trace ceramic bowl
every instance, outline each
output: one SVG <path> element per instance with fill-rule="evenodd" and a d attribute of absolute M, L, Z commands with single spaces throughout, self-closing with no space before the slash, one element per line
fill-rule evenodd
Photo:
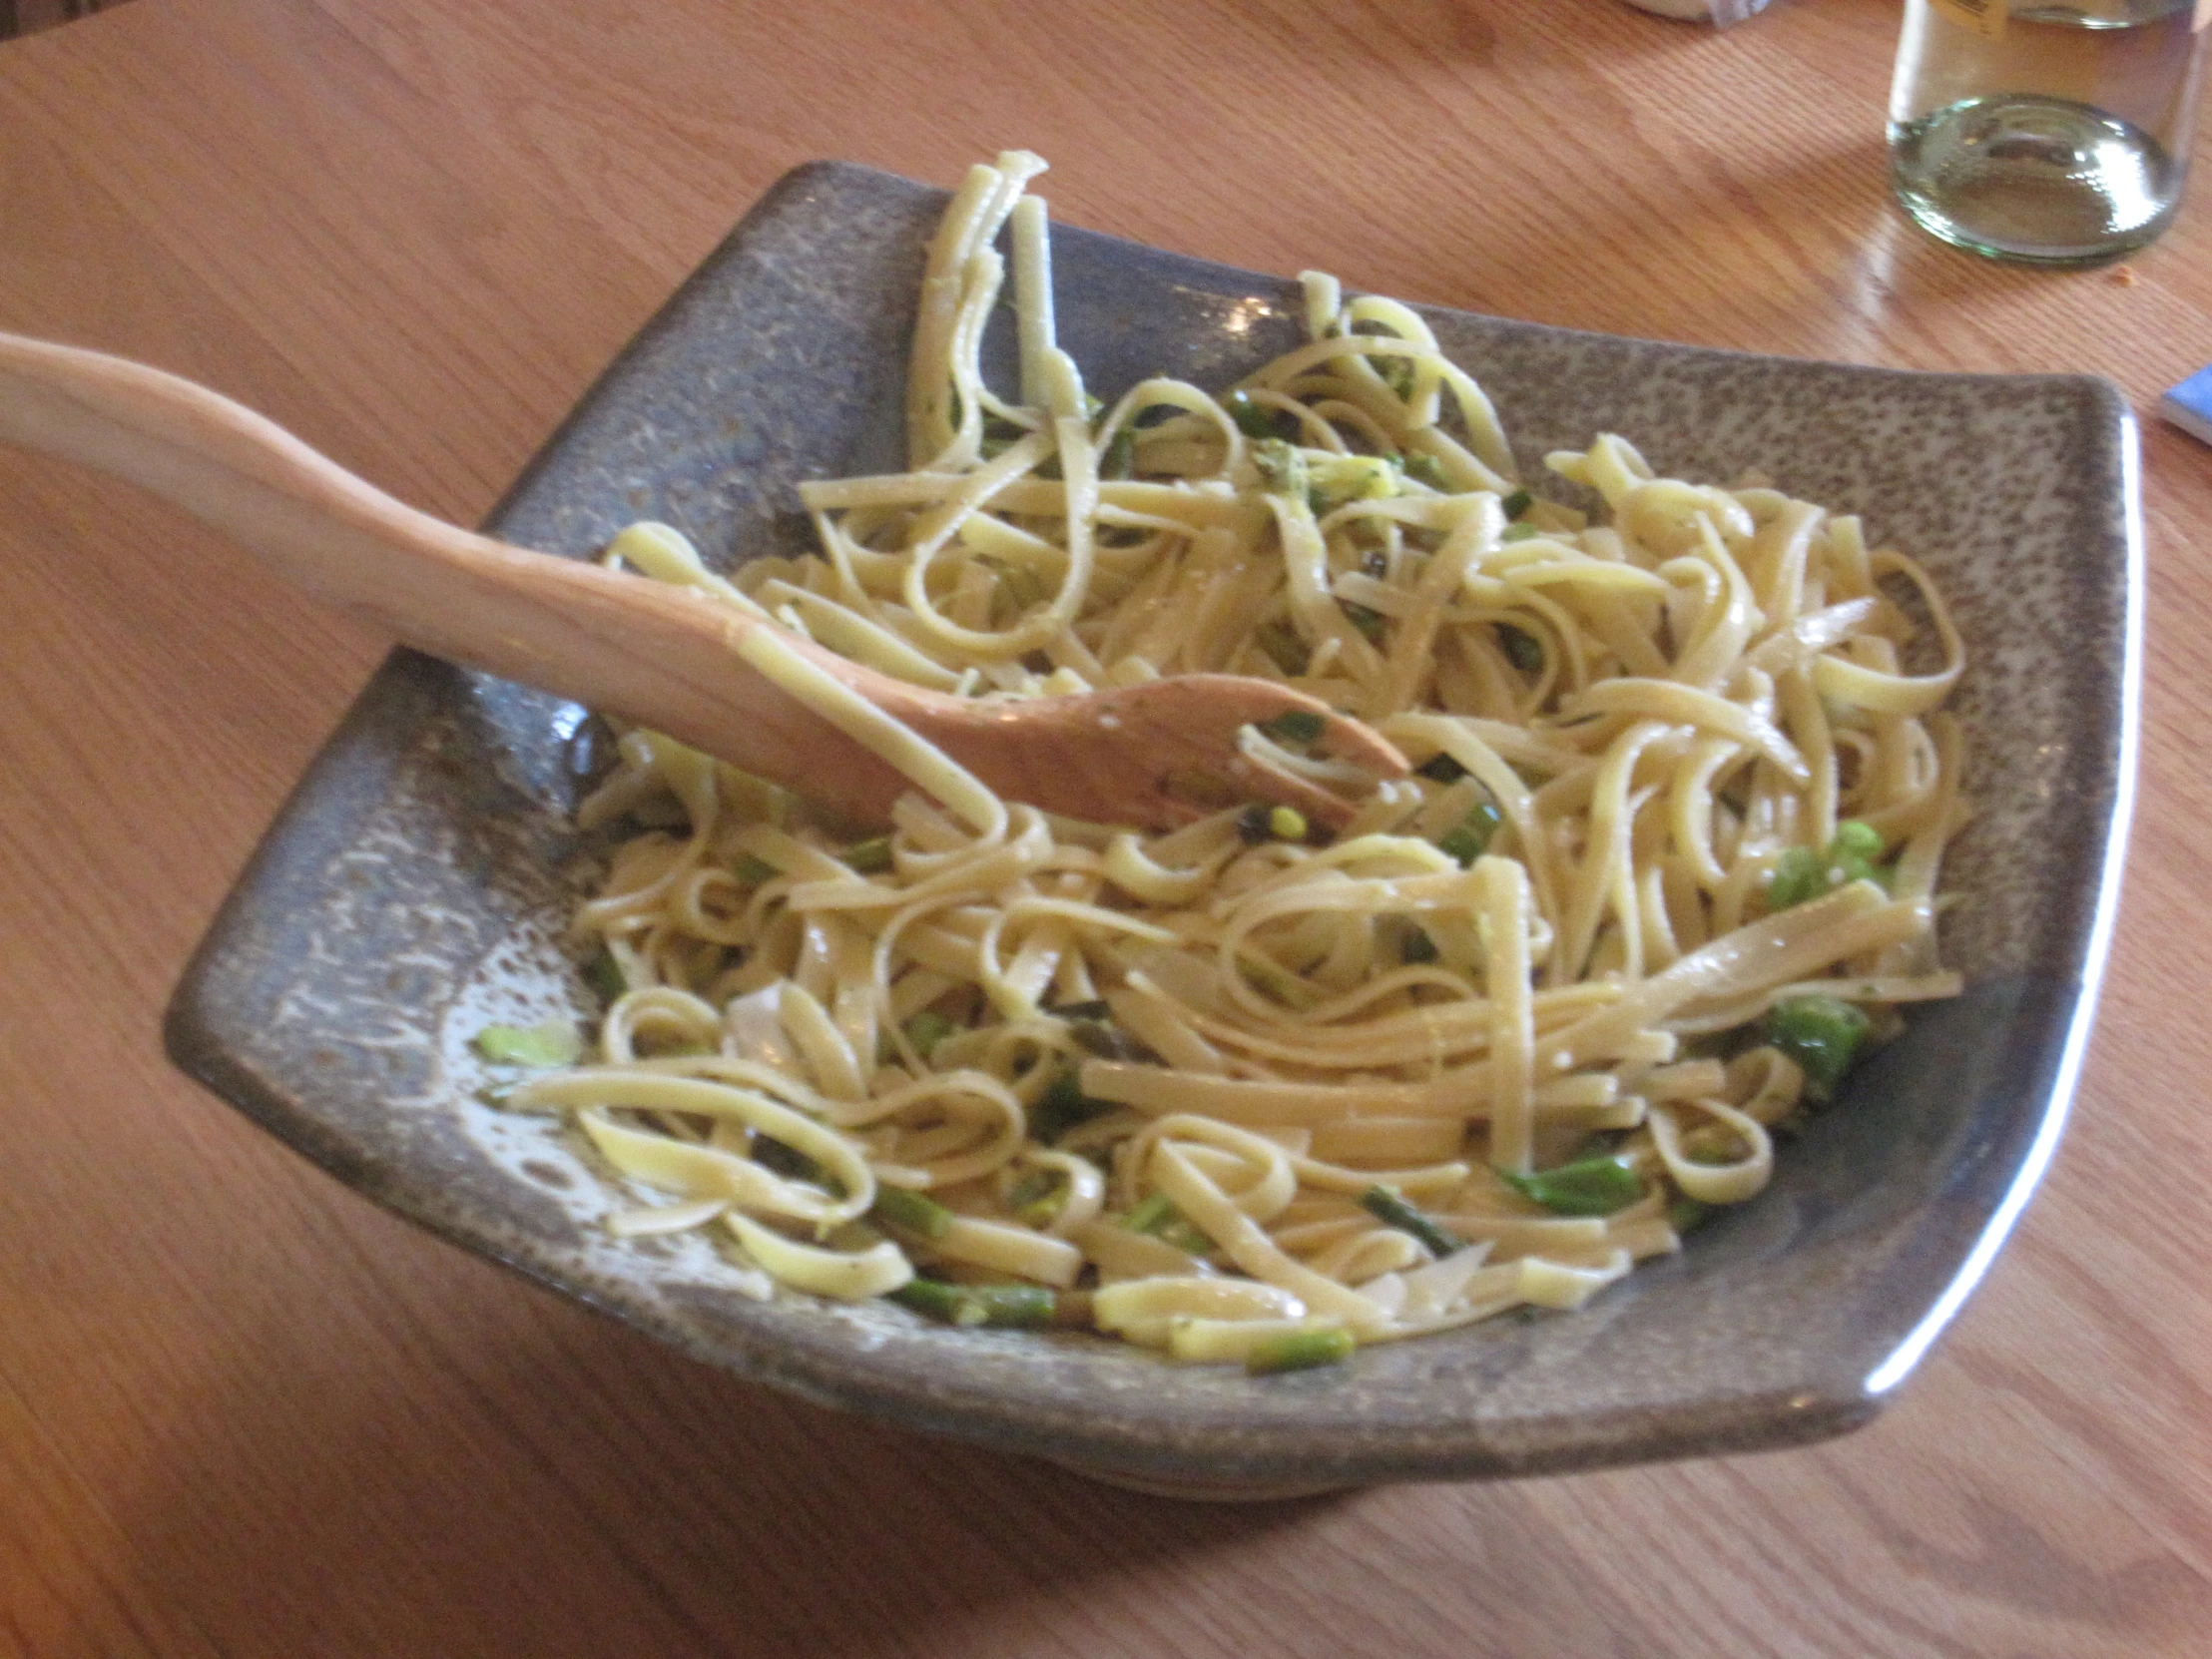
<path fill-rule="evenodd" d="M 1491 391 L 1531 478 L 1546 451 L 1619 430 L 1668 474 L 1726 482 L 1758 467 L 1791 493 L 1863 515 L 1874 538 L 1919 552 L 1948 592 L 1973 655 L 1956 707 L 1970 734 L 1974 821 L 1950 853 L 1943 949 L 1970 989 L 1921 1013 L 1784 1156 L 1772 1187 L 1573 1315 L 1513 1319 L 1364 1352 L 1345 1367 L 1258 1381 L 1089 1339 L 934 1328 L 887 1304 L 758 1303 L 732 1291 L 730 1266 L 701 1238 L 616 1242 L 600 1220 L 620 1199 L 587 1149 L 553 1125 L 482 1106 L 469 1036 L 490 1018 L 523 1022 L 592 1008 L 562 934 L 594 852 L 570 828 L 590 725 L 579 708 L 404 652 L 387 662 L 299 785 L 222 910 L 174 998 L 167 1036 L 176 1063 L 341 1180 L 433 1231 L 743 1377 L 830 1405 L 1168 1491 L 1240 1496 L 1367 1481 L 1508 1475 L 1809 1441 L 1869 1419 L 1985 1271 L 2053 1148 L 2081 1052 L 2111 913 L 2132 769 L 2140 580 L 2132 421 L 2115 388 L 2093 377 L 1937 375 L 1789 360 L 1589 334 L 1429 308 L 1441 344 Z M 520 544 L 583 557 L 640 516 L 676 523 L 721 563 L 809 547 L 795 481 L 896 466 L 906 341 L 923 249 L 944 193 L 857 167 L 818 163 L 787 176 L 621 355 L 513 488 L 488 528 Z M 1060 333 L 1104 396 L 1162 370 L 1218 388 L 1299 338 L 1297 284 L 1066 229 L 1055 240 Z"/>

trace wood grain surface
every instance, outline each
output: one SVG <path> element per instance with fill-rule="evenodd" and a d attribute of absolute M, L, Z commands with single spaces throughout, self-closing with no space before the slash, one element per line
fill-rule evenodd
<path fill-rule="evenodd" d="M 2194 1655 L 2212 1646 L 2212 1227 L 2207 978 L 2197 954 L 2211 837 L 2205 833 L 2212 453 L 2147 418 L 2158 391 L 2212 357 L 2212 182 L 2165 241 L 2123 270 L 2059 276 L 1981 264 L 1923 239 L 1887 201 L 1880 130 L 1897 10 L 1881 0 L 1794 0 L 1721 35 L 1598 0 L 1144 0 L 1050 8 L 986 1 L 152 0 L 0 47 L 0 326 L 142 357 L 225 388 L 415 504 L 467 523 L 481 514 L 603 363 L 768 183 L 806 158 L 840 156 L 942 183 L 1007 144 L 1054 159 L 1045 187 L 1060 218 L 1265 271 L 1325 265 L 1359 287 L 1580 327 L 1901 366 L 2106 372 L 2144 412 L 2150 630 L 2143 792 L 2101 1026 L 2055 1170 L 1987 1284 L 1889 1413 L 1852 1438 L 1803 1451 L 1514 1484 L 1391 1488 L 1245 1510 L 1181 1506 L 814 1410 L 708 1371 L 408 1229 L 314 1172 L 165 1067 L 156 1029 L 168 986 L 286 788 L 385 648 L 149 499 L 56 465 L 0 453 L 0 548 L 11 611 L 0 648 L 0 1653 L 48 1656 L 574 1655 L 1267 1656 Z"/>

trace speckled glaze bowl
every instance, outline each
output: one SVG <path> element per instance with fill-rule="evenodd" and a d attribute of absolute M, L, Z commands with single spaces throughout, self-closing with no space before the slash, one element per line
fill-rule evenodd
<path fill-rule="evenodd" d="M 1872 536 L 1919 552 L 1950 594 L 1973 657 L 1961 696 L 1977 816 L 1951 854 L 1944 950 L 1971 988 L 1923 1012 L 1785 1156 L 1771 1189 L 1574 1315 L 1501 1322 L 1364 1352 L 1346 1367 L 1257 1381 L 1229 1368 L 1181 1368 L 1102 1340 L 932 1328 L 894 1307 L 750 1302 L 702 1240 L 613 1241 L 598 1223 L 615 1198 L 587 1149 L 549 1123 L 483 1107 L 468 1037 L 488 1019 L 530 1020 L 593 1007 L 560 940 L 593 851 L 568 827 L 580 780 L 581 709 L 404 652 L 390 659 L 310 769 L 224 907 L 176 993 L 166 1033 L 176 1063 L 341 1180 L 438 1233 L 742 1376 L 827 1403 L 1161 1490 L 1227 1497 L 1384 1480 L 1521 1474 L 1809 1441 L 1867 1421 L 1957 1310 L 2012 1224 L 2054 1146 L 2082 1048 L 2112 909 L 2131 778 L 2140 586 L 2132 420 L 2114 388 L 2097 378 L 1933 375 L 1738 355 L 1427 309 L 1445 349 L 1490 389 L 1531 478 L 1547 450 L 1622 431 L 1665 473 L 1724 482 L 1759 467 L 1790 492 L 1865 516 Z M 488 527 L 517 543 L 583 557 L 639 516 L 672 521 L 725 564 L 810 545 L 794 482 L 896 465 L 904 357 L 923 247 L 944 193 L 852 166 L 818 164 L 786 177 L 623 354 L 519 481 Z M 1298 338 L 1296 284 L 1066 230 L 1055 240 L 1060 332 L 1103 395 L 1161 370 L 1218 388 Z"/>

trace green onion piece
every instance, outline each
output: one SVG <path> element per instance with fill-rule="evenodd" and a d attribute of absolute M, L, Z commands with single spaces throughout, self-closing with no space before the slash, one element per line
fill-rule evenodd
<path fill-rule="evenodd" d="M 1419 775 L 1439 784 L 1449 785 L 1468 775 L 1467 769 L 1448 754 L 1439 753 L 1421 764 L 1416 770 Z"/>
<path fill-rule="evenodd" d="M 1465 1248 L 1466 1241 L 1451 1233 L 1409 1204 L 1394 1190 L 1379 1184 L 1364 1192 L 1359 1201 L 1363 1208 L 1386 1225 L 1411 1236 L 1439 1260 Z"/>
<path fill-rule="evenodd" d="M 1154 1192 L 1123 1218 L 1123 1226 L 1130 1231 L 1146 1234 L 1190 1255 L 1201 1256 L 1211 1253 L 1214 1247 L 1210 1238 L 1186 1218 L 1164 1194 Z"/>
<path fill-rule="evenodd" d="M 841 1184 L 834 1182 L 821 1164 L 787 1143 L 763 1134 L 754 1134 L 750 1144 L 750 1154 L 754 1161 L 778 1175 L 841 1192 Z"/>
<path fill-rule="evenodd" d="M 1036 1169 L 1027 1174 L 1008 1190 L 1006 1200 L 1009 1210 L 1026 1225 L 1041 1228 L 1048 1227 L 1065 1206 L 1070 1185 L 1062 1173 L 1049 1169 Z"/>
<path fill-rule="evenodd" d="M 1126 1062 L 1158 1062 L 1159 1056 L 1106 1019 L 1079 1019 L 1068 1021 L 1069 1034 L 1085 1051 L 1101 1058 Z"/>
<path fill-rule="evenodd" d="M 1099 461 L 1099 474 L 1104 478 L 1125 479 L 1131 476 L 1134 466 L 1135 430 L 1126 424 L 1117 430 L 1107 445 Z"/>
<path fill-rule="evenodd" d="M 779 877 L 782 873 L 780 869 L 755 855 L 748 853 L 739 854 L 733 866 L 733 873 L 738 880 L 747 885 L 758 886 Z"/>
<path fill-rule="evenodd" d="M 1410 358 L 1402 356 L 1381 356 L 1369 359 L 1376 364 L 1377 371 L 1385 384 L 1401 401 L 1409 399 L 1412 393 L 1415 370 Z"/>
<path fill-rule="evenodd" d="M 965 1286 L 918 1278 L 887 1294 L 887 1299 L 918 1313 L 960 1328 L 1004 1328 L 1033 1329 L 1059 1323 L 1058 1299 L 1053 1291 L 1042 1286 L 1014 1285 Z"/>
<path fill-rule="evenodd" d="M 907 1039 L 922 1058 L 926 1060 L 938 1044 L 955 1033 L 958 1027 L 955 1021 L 940 1011 L 925 1008 L 908 1019 L 901 1028 Z"/>
<path fill-rule="evenodd" d="M 1508 520 L 1517 520 L 1529 510 L 1533 503 L 1533 498 L 1529 491 L 1521 488 L 1504 497 L 1501 503 L 1502 512 Z"/>
<path fill-rule="evenodd" d="M 1339 1364 L 1351 1358 L 1357 1345 L 1350 1332 L 1341 1327 L 1326 1327 L 1281 1334 L 1256 1343 L 1246 1357 L 1247 1374 L 1255 1376 L 1273 1375 Z"/>
<path fill-rule="evenodd" d="M 1326 716 L 1312 710 L 1290 709 L 1261 724 L 1259 729 L 1263 735 L 1280 744 L 1295 745 L 1308 745 L 1318 740 L 1327 728 Z"/>
<path fill-rule="evenodd" d="M 1383 456 L 1337 455 L 1308 460 L 1307 467 L 1309 505 L 1318 516 L 1355 500 L 1387 498 L 1398 493 L 1399 471 L 1393 462 Z"/>
<path fill-rule="evenodd" d="M 1643 1194 L 1643 1183 L 1634 1171 L 1609 1156 L 1582 1160 L 1525 1176 L 1499 1170 L 1498 1177 L 1519 1192 L 1557 1214 L 1586 1217 L 1609 1215 L 1637 1201 Z"/>
<path fill-rule="evenodd" d="M 1155 1192 L 1143 1200 L 1125 1216 L 1123 1224 L 1127 1230 L 1138 1233 L 1153 1234 L 1171 1221 L 1179 1218 L 1179 1212 L 1166 1194 Z"/>
<path fill-rule="evenodd" d="M 1236 425 L 1246 436 L 1256 439 L 1269 439 L 1277 436 L 1276 412 L 1256 404 L 1245 390 L 1232 390 L 1221 401 Z"/>
<path fill-rule="evenodd" d="M 893 867 L 890 837 L 878 836 L 853 844 L 840 854 L 842 860 L 854 871 L 863 874 L 885 872 Z"/>
<path fill-rule="evenodd" d="M 1464 867 L 1470 866 L 1486 849 L 1503 820 L 1500 811 L 1492 802 L 1484 801 L 1472 808 L 1462 823 L 1438 838 L 1437 846 Z"/>
<path fill-rule="evenodd" d="M 627 980 L 619 961 L 607 945 L 603 944 L 583 964 L 580 971 L 586 985 L 603 1006 L 610 1005 L 628 992 Z"/>
<path fill-rule="evenodd" d="M 1683 1196 L 1677 1196 L 1668 1204 L 1667 1217 L 1670 1226 L 1677 1235 L 1686 1234 L 1704 1223 L 1710 1217 L 1713 1207 L 1700 1201 Z"/>
<path fill-rule="evenodd" d="M 1286 676 L 1305 675 L 1311 662 L 1312 648 L 1292 624 L 1285 620 L 1277 620 L 1261 625 L 1256 632 L 1256 640 L 1263 651 Z"/>
<path fill-rule="evenodd" d="M 1400 946 L 1400 960 L 1407 965 L 1421 965 L 1434 962 L 1439 958 L 1437 946 L 1427 932 L 1417 927 L 1412 927 L 1405 933 Z"/>
<path fill-rule="evenodd" d="M 1097 1101 L 1082 1094 L 1074 1065 L 1064 1063 L 1058 1069 L 1035 1106 L 1030 1109 L 1029 1126 L 1031 1137 L 1046 1145 L 1054 1144 L 1070 1130 L 1115 1109 L 1110 1103 Z"/>
<path fill-rule="evenodd" d="M 1818 1101 L 1829 1099 L 1855 1059 L 1871 1022 L 1858 1006 L 1824 995 L 1810 995 L 1778 1001 L 1765 1021 L 1765 1038 L 1798 1064 L 1807 1076 L 1807 1094 Z"/>
<path fill-rule="evenodd" d="M 870 1215 L 884 1224 L 931 1241 L 943 1238 L 954 1220 L 951 1210 L 920 1192 L 885 1185 L 879 1187 Z"/>
<path fill-rule="evenodd" d="M 1402 468 L 1405 474 L 1431 488 L 1446 493 L 1450 493 L 1450 486 L 1441 463 L 1434 456 L 1424 453 L 1414 453 L 1403 457 Z"/>
<path fill-rule="evenodd" d="M 1524 673 L 1540 672 L 1544 665 L 1545 653 L 1542 644 L 1536 637 L 1521 629 L 1510 624 L 1501 623 L 1495 625 L 1494 631 L 1501 650 L 1515 669 Z"/>
<path fill-rule="evenodd" d="M 1826 865 L 1818 852 L 1807 847 L 1789 847 L 1782 852 L 1769 878 L 1766 891 L 1766 901 L 1769 912 L 1778 912 L 1821 895 L 1829 888 Z"/>
<path fill-rule="evenodd" d="M 1500 536 L 1500 543 L 1510 543 L 1536 538 L 1544 533 L 1538 526 L 1527 523 L 1514 523 L 1508 525 Z"/>
<path fill-rule="evenodd" d="M 1270 493 L 1300 498 L 1307 494 L 1307 464 L 1304 454 L 1284 440 L 1277 438 L 1266 438 L 1251 445 L 1251 456 L 1260 474 L 1264 488 Z"/>
<path fill-rule="evenodd" d="M 1268 817 L 1269 830 L 1277 839 L 1294 842 L 1302 842 L 1308 837 L 1310 828 L 1304 815 L 1292 808 L 1278 805 L 1271 810 Z"/>
<path fill-rule="evenodd" d="M 571 1023 L 551 1021 L 534 1026 L 488 1025 L 477 1032 L 473 1041 L 478 1054 L 490 1063 L 538 1068 L 551 1068 L 572 1065 L 580 1058 L 584 1045 L 580 1034 Z"/>
<path fill-rule="evenodd" d="M 1347 619 L 1372 644 L 1380 644 L 1383 636 L 1385 619 L 1381 613 L 1369 607 L 1355 603 L 1340 601 L 1340 607 Z"/>

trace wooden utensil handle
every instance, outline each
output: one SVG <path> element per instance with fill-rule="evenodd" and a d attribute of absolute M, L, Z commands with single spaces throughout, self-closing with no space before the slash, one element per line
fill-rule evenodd
<path fill-rule="evenodd" d="M 141 485 L 226 532 L 290 581 L 421 649 L 638 720 L 781 780 L 807 779 L 810 795 L 847 813 L 878 818 L 904 786 L 898 775 L 737 656 L 735 642 L 760 624 L 704 595 L 598 566 L 519 549 L 420 513 L 365 482 L 256 412 L 191 381 L 113 356 L 0 333 L 0 440 L 92 466 Z M 744 756 L 731 755 L 732 709 L 742 710 Z"/>

